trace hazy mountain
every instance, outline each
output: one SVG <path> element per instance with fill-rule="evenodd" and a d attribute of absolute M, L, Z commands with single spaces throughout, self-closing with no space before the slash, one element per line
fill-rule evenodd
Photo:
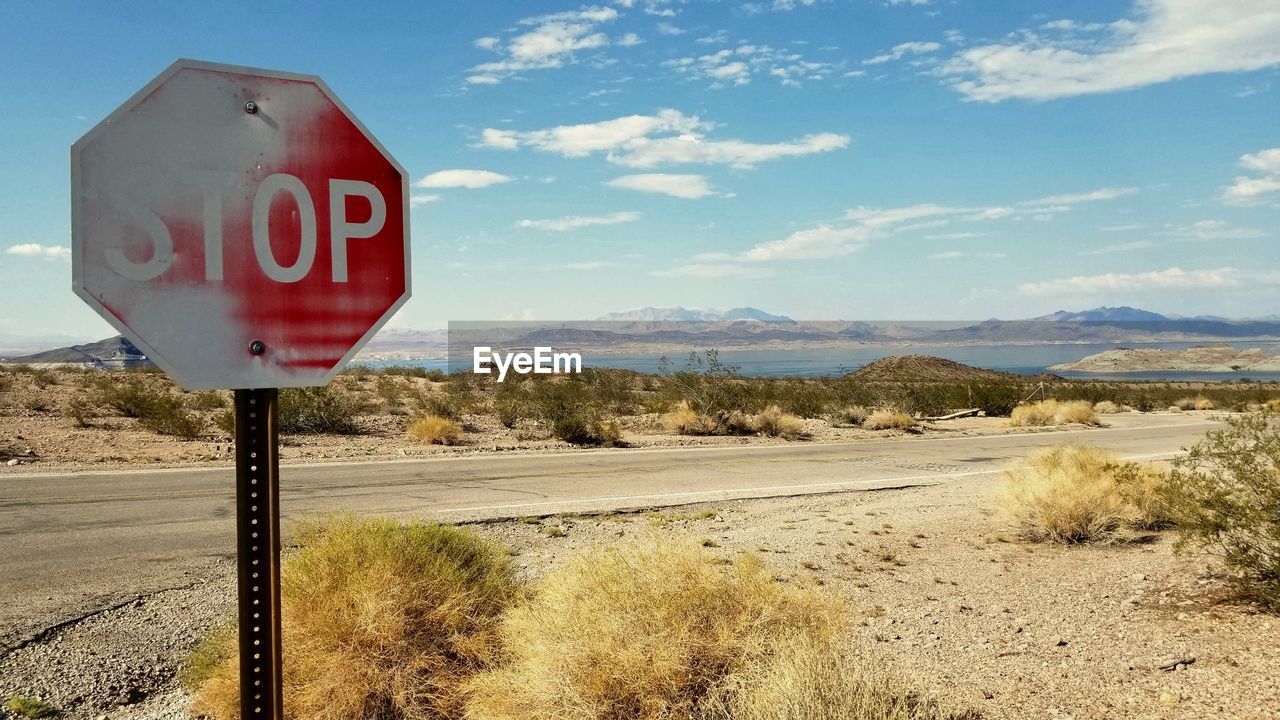
<path fill-rule="evenodd" d="M 1062 310 L 1032 319 L 1041 321 L 1072 322 L 1151 322 L 1169 320 L 1166 316 L 1152 312 L 1127 306 L 1109 307 L 1104 306 L 1088 310 L 1073 312 Z"/>
<path fill-rule="evenodd" d="M 744 307 L 734 308 L 726 312 L 711 310 L 688 309 L 678 306 L 668 308 L 648 307 L 628 311 L 609 313 L 598 319 L 602 321 L 635 322 L 714 322 L 729 320 L 755 320 L 763 322 L 788 323 L 794 322 L 790 317 L 775 315 L 753 307 Z"/>
<path fill-rule="evenodd" d="M 105 340 L 40 352 L 15 358 L 11 362 L 39 364 L 74 364 L 106 369 L 114 369 L 152 365 L 151 361 L 135 346 L 128 340 L 119 335 Z"/>

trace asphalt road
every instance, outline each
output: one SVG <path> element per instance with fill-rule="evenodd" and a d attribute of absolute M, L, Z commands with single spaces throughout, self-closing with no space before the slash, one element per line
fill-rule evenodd
<path fill-rule="evenodd" d="M 577 451 L 552 454 L 460 456 L 385 462 L 285 466 L 281 472 L 282 505 L 286 519 L 326 511 L 424 517 L 450 521 L 671 505 L 727 499 L 905 487 L 996 476 L 1008 461 L 1068 439 L 1091 443 L 1136 460 L 1168 457 L 1198 440 L 1216 424 L 1202 416 L 1128 415 L 1109 418 L 1112 428 L 993 436 L 912 437 L 839 444 L 798 444 L 727 447 Z M 145 593 L 188 583 L 234 553 L 234 470 L 213 468 L 0 476 L 0 568 L 3 572 L 4 600 L 0 608 L 0 651 L 27 638 L 40 629 Z"/>

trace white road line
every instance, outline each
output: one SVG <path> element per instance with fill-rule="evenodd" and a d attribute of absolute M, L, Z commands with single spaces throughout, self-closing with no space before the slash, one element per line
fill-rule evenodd
<path fill-rule="evenodd" d="M 943 473 L 873 479 L 744 488 L 730 488 L 711 490 L 624 496 L 602 496 L 580 499 L 465 507 L 441 509 L 435 512 L 446 513 L 473 512 L 556 506 L 605 502 L 640 501 L 658 501 L 699 496 L 733 494 L 754 494 L 825 487 L 834 488 L 890 483 L 913 482 L 925 480 L 945 480 L 1004 473 L 1004 468 L 990 470 Z M 1121 460 L 1146 460 L 1178 456 L 1180 452 L 1170 452 L 1123 456 Z"/>

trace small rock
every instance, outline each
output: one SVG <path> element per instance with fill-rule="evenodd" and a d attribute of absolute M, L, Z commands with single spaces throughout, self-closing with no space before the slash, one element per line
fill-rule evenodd
<path fill-rule="evenodd" d="M 1159 664 L 1158 668 L 1165 671 L 1172 671 L 1176 669 L 1183 669 L 1196 661 L 1195 657 L 1180 658 L 1176 657 L 1166 659 Z"/>
<path fill-rule="evenodd" d="M 1147 579 L 1147 575 L 1143 574 L 1135 574 L 1130 577 L 1134 581 L 1144 581 Z"/>
<path fill-rule="evenodd" d="M 21 461 L 16 458 L 12 458 L 6 462 L 6 465 L 11 467 L 19 465 Z"/>
<path fill-rule="evenodd" d="M 1055 636 L 1051 644 L 1057 647 L 1063 647 L 1068 645 L 1068 641 L 1063 638 L 1059 636 Z"/>

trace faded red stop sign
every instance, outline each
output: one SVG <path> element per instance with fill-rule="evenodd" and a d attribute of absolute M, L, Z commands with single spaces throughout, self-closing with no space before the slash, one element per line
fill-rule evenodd
<path fill-rule="evenodd" d="M 324 385 L 410 296 L 407 173 L 318 77 L 178 60 L 73 145 L 71 154 L 74 291 L 185 388 L 266 388 Z"/>

